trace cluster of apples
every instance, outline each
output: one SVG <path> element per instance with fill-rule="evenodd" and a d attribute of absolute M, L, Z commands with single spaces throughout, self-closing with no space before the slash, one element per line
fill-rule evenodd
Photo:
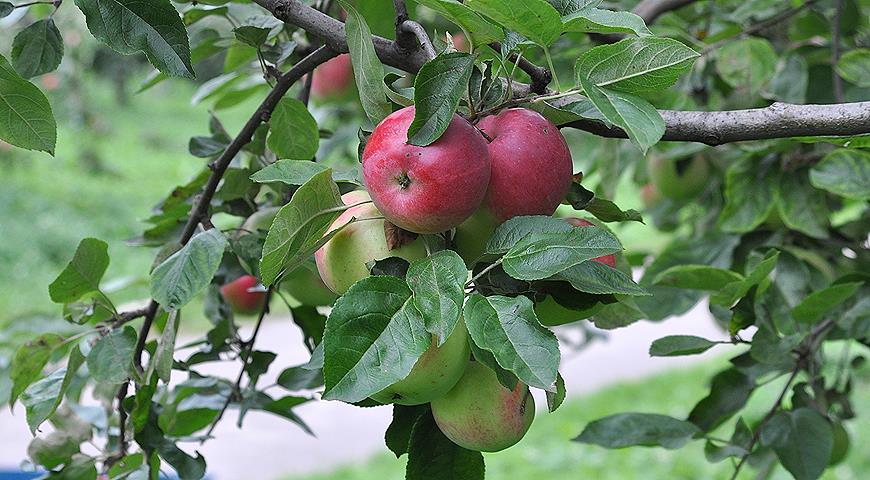
<path fill-rule="evenodd" d="M 491 234 L 500 223 L 520 215 L 552 215 L 571 187 L 573 168 L 570 151 L 557 127 L 535 111 L 517 107 L 483 118 L 475 125 L 455 114 L 443 135 L 428 147 L 409 144 L 407 131 L 416 114 L 413 105 L 390 114 L 375 128 L 362 155 L 362 169 L 366 190 L 355 190 L 341 196 L 345 205 L 353 205 L 337 218 L 329 230 L 336 230 L 354 220 L 315 253 L 316 273 L 304 268 L 287 275 L 281 284 L 299 301 L 301 296 L 317 305 L 329 305 L 356 282 L 370 275 L 371 262 L 389 257 L 399 257 L 412 262 L 428 255 L 422 238 L 411 235 L 399 245 L 388 242 L 385 226 L 390 224 L 416 234 L 432 234 L 453 231 L 456 250 L 471 268 L 480 256 Z M 379 403 L 409 405 L 430 404 L 437 425 L 448 438 L 464 448 L 489 452 L 502 450 L 518 442 L 529 428 L 536 412 L 528 386 L 519 382 L 513 390 L 503 387 L 494 371 L 471 358 L 468 332 L 462 318 L 446 341 L 439 347 L 433 344 L 416 363 L 407 377 L 370 397 Z M 262 306 L 262 294 L 256 287 L 256 278 L 242 277 L 221 290 L 232 307 L 249 311 Z M 540 312 L 544 325 L 564 324 L 567 310 L 548 297 Z M 268 228 L 276 211 L 269 208 L 249 218 L 244 229 Z M 576 218 L 566 220 L 576 227 L 592 226 L 591 222 Z M 595 260 L 614 267 L 613 254 Z"/>

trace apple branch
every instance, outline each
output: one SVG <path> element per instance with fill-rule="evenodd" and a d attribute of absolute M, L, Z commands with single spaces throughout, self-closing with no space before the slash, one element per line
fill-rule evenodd
<path fill-rule="evenodd" d="M 662 140 L 698 142 L 713 145 L 742 141 L 803 136 L 831 135 L 836 136 L 870 134 L 870 101 L 827 105 L 798 105 L 777 103 L 765 108 L 728 111 L 685 111 L 659 110 L 667 126 Z M 253 0 L 271 12 L 276 18 L 294 25 L 319 38 L 335 52 L 347 52 L 347 40 L 343 23 L 295 0 Z M 386 64 L 415 74 L 427 59 L 425 53 L 420 50 L 409 52 L 399 47 L 397 43 L 379 36 L 373 36 L 373 43 L 379 58 Z M 684 0 L 664 0 L 650 2 L 644 1 L 636 7 L 636 13 L 651 21 L 664 12 L 692 2 Z M 626 138 L 625 132 L 618 128 L 608 126 L 596 120 L 585 119 L 569 123 L 565 127 L 575 128 L 605 137 Z M 530 88 L 528 84 L 514 83 L 514 98 L 521 99 L 529 96 Z"/>
<path fill-rule="evenodd" d="M 660 15 L 687 5 L 693 3 L 698 0 L 643 0 L 635 6 L 632 12 L 639 16 L 648 24 L 653 23 Z"/>

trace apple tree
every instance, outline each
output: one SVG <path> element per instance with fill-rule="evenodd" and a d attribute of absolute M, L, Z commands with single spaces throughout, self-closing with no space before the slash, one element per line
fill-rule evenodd
<path fill-rule="evenodd" d="M 485 453 L 519 443 L 536 415 L 531 389 L 545 391 L 547 415 L 555 415 L 570 386 L 559 375 L 560 343 L 552 328 L 566 323 L 615 330 L 641 320 L 665 321 L 704 300 L 723 331 L 719 339 L 674 335 L 652 342 L 650 356 L 694 355 L 716 347 L 732 356 L 728 367 L 710 377 L 707 397 L 673 400 L 686 406 L 684 417 L 630 411 L 590 422 L 573 440 L 609 448 L 644 447 L 679 448 L 700 441 L 709 462 L 732 461 L 735 476 L 750 466 L 764 473 L 780 465 L 797 479 L 815 479 L 841 458 L 849 440 L 843 424 L 866 411 L 852 403 L 853 375 L 870 348 L 870 101 L 870 4 L 865 0 L 723 1 L 663 0 L 409 0 L 56 1 L 0 4 L 0 18 L 30 9 L 12 28 L 11 50 L 0 52 L 0 139 L 17 148 L 54 153 L 57 131 L 51 103 L 32 80 L 55 70 L 66 52 L 54 13 L 82 15 L 92 36 L 122 55 L 143 54 L 154 67 L 140 95 L 169 77 L 195 78 L 201 62 L 223 58 L 224 72 L 203 83 L 196 95 L 215 107 L 189 145 L 189 154 L 202 160 L 202 171 L 158 200 L 140 242 L 154 251 L 149 300 L 139 308 L 120 308 L 101 283 L 110 260 L 105 241 L 85 237 L 48 290 L 68 328 L 41 334 L 18 348 L 11 362 L 11 404 L 22 404 L 31 431 L 50 421 L 53 433 L 35 436 L 29 454 L 53 478 L 155 478 L 163 464 L 185 479 L 203 478 L 208 460 L 190 450 L 208 440 L 228 409 L 238 409 L 241 428 L 247 411 L 266 411 L 308 430 L 293 408 L 310 401 L 341 401 L 365 407 L 392 404 L 393 420 L 384 437 L 396 456 L 408 455 L 407 479 L 482 479 Z M 277 304 L 288 305 L 311 360 L 280 372 L 278 393 L 257 384 L 277 355 L 257 348 L 256 339 L 265 315 Z M 212 328 L 184 352 L 175 339 L 193 298 L 201 295 Z M 664 249 L 625 251 L 617 233 L 634 221 L 669 233 Z M 86 391 L 102 401 L 108 421 L 82 427 L 70 409 Z M 221 123 L 221 108 L 252 98 L 261 100 L 239 132 L 229 132 Z M 743 411 L 750 396 L 773 387 L 775 400 L 760 419 Z M 646 203 L 642 212 L 614 204 L 619 184 L 630 186 Z M 198 371 L 207 361 L 238 364 L 237 378 L 218 378 Z M 255 315 L 253 334 L 242 339 L 235 316 Z"/>

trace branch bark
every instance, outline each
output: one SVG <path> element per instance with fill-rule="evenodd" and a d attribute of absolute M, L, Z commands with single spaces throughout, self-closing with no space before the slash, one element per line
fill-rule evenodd
<path fill-rule="evenodd" d="M 776 103 L 766 108 L 743 110 L 710 112 L 659 110 L 666 124 L 666 130 L 663 140 L 697 142 L 713 145 L 742 141 L 816 135 L 856 135 L 870 133 L 870 101 L 829 105 L 796 105 Z M 347 41 L 343 23 L 327 16 L 295 0 L 253 0 L 278 18 L 305 30 L 320 39 L 335 52 L 347 52 Z M 414 74 L 427 60 L 424 51 L 407 52 L 394 42 L 383 37 L 373 36 L 373 41 L 378 57 L 386 64 Z M 685 0 L 643 0 L 634 11 L 650 22 L 665 12 L 692 3 Z M 594 120 L 580 120 L 563 126 L 583 130 L 606 137 L 626 138 L 626 132 Z M 529 97 L 530 89 L 528 84 L 514 83 L 514 98 Z"/>

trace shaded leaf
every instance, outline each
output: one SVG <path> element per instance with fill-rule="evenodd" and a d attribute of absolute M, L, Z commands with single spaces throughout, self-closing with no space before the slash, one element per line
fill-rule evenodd
<path fill-rule="evenodd" d="M 813 186 L 847 198 L 866 199 L 870 198 L 870 153 L 852 149 L 838 149 L 824 156 L 822 161 L 813 167 L 810 172 L 810 181 Z"/>
<path fill-rule="evenodd" d="M 92 238 L 85 238 L 80 242 L 72 259 L 65 268 L 49 286 L 49 293 L 52 300 L 57 303 L 69 303 L 80 299 L 84 294 L 99 290 L 99 284 L 109 264 L 108 245 L 103 241 Z"/>
<path fill-rule="evenodd" d="M 29 78 L 53 71 L 60 65 L 64 52 L 63 39 L 53 20 L 49 18 L 35 22 L 17 34 L 12 46 L 11 59 L 15 68 L 22 77 Z"/>
<path fill-rule="evenodd" d="M 634 446 L 659 446 L 669 449 L 676 449 L 680 448 L 690 441 L 694 436 L 700 433 L 699 429 L 691 423 L 664 415 L 643 413 L 622 413 L 600 419 L 589 423 L 574 441 L 582 443 L 589 443 L 612 449 L 622 448 Z"/>
<path fill-rule="evenodd" d="M 285 97 L 277 105 L 269 121 L 270 131 L 267 140 L 267 145 L 280 159 L 311 160 L 317 152 L 319 141 L 319 131 L 316 120 L 312 116 L 305 105 L 297 99 Z"/>
<path fill-rule="evenodd" d="M 650 356 L 657 356 L 662 357 L 700 354 L 708 350 L 718 343 L 700 337 L 688 335 L 673 335 L 657 339 L 651 345 L 649 351 Z"/>

